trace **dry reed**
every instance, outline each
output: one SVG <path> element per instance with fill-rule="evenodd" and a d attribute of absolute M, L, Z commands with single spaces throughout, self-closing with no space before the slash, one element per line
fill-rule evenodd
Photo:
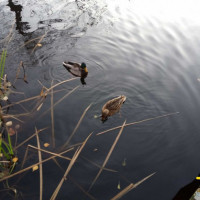
<path fill-rule="evenodd" d="M 6 176 L 0 179 L 0 183 L 1 182 L 5 180 L 7 180 L 13 177 L 29 170 L 33 168 L 33 167 L 42 163 L 44 163 L 56 157 L 55 155 L 53 156 L 52 156 L 40 162 L 33 164 L 30 166 L 17 172 L 12 174 L 8 176 Z M 74 149 L 73 147 L 69 149 L 68 149 L 65 151 L 60 153 L 60 155 L 61 155 L 70 151 Z"/>
<path fill-rule="evenodd" d="M 90 186 L 88 191 L 90 191 L 93 186 L 97 180 L 103 170 L 103 169 L 107 163 L 117 143 L 120 137 L 126 123 L 126 120 L 125 120 L 122 126 L 121 127 L 121 128 L 114 142 L 111 147 L 101 168 L 96 176 L 93 181 L 91 185 Z"/>
<path fill-rule="evenodd" d="M 90 104 L 84 111 L 82 115 L 77 124 L 72 133 L 69 137 L 68 139 L 62 147 L 61 149 L 64 149 L 69 143 L 76 132 L 80 125 L 85 115 L 91 106 L 93 104 Z"/>
<path fill-rule="evenodd" d="M 67 168 L 64 174 L 64 175 L 61 180 L 54 192 L 51 197 L 50 200 L 55 200 L 56 196 L 57 198 L 58 192 L 59 192 L 61 187 L 62 187 L 62 185 L 68 174 L 75 162 L 81 152 L 88 140 L 92 134 L 93 133 L 89 134 L 89 135 L 83 143 L 81 147 L 77 149 L 75 153 L 74 154 L 74 155 Z"/>
<path fill-rule="evenodd" d="M 171 113 L 163 115 L 162 115 L 155 117 L 149 118 L 142 120 L 134 122 L 128 123 L 125 125 L 125 127 L 128 126 L 141 123 L 143 122 L 150 121 L 152 120 L 161 118 L 177 114 L 179 114 L 179 112 L 174 112 L 176 113 Z M 100 132 L 95 135 L 100 135 L 120 128 L 123 126 L 118 126 L 104 131 L 102 132 Z"/>
<path fill-rule="evenodd" d="M 113 200 L 117 200 L 121 198 L 123 196 L 129 192 L 133 189 L 135 188 L 143 182 L 148 179 L 156 173 L 153 173 L 143 179 L 134 184 L 132 183 L 125 188 L 120 192 L 112 198 L 110 199 Z"/>
<path fill-rule="evenodd" d="M 43 192 L 43 173 L 42 158 L 41 151 L 38 151 L 38 157 L 40 164 L 39 163 L 40 178 L 40 200 L 42 200 Z M 36 127 L 35 128 L 36 136 L 38 149 L 40 149 L 40 139 L 39 141 L 38 131 Z"/>

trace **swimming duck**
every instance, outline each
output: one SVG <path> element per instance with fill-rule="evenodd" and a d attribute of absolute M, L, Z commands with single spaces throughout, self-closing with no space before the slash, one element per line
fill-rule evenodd
<path fill-rule="evenodd" d="M 88 71 L 85 63 L 81 63 L 80 65 L 80 63 L 70 62 L 63 62 L 63 66 L 72 74 L 75 76 L 83 78 L 87 77 L 88 73 Z"/>
<path fill-rule="evenodd" d="M 113 115 L 119 111 L 122 105 L 125 101 L 126 100 L 126 96 L 122 95 L 120 96 L 108 101 L 102 108 L 102 121 L 108 120 L 107 119 L 108 117 Z"/>

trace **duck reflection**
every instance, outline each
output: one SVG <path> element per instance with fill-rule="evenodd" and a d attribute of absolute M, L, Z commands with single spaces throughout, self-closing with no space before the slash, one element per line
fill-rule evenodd
<path fill-rule="evenodd" d="M 199 188 L 200 184 L 200 180 L 194 179 L 194 180 L 179 190 L 178 192 L 173 199 L 174 200 L 197 200 L 197 199 L 192 197 L 196 190 Z M 199 175 L 200 177 L 200 174 Z"/>
<path fill-rule="evenodd" d="M 85 63 L 81 63 L 80 65 L 80 63 L 72 62 L 63 62 L 63 66 L 73 75 L 77 77 L 80 77 L 80 80 L 83 85 L 85 85 L 86 84 L 85 79 L 87 77 L 88 73 L 88 71 Z"/>
<path fill-rule="evenodd" d="M 22 22 L 22 18 L 21 13 L 23 8 L 24 7 L 19 4 L 12 3 L 14 2 L 12 0 L 8 0 L 8 2 L 7 6 L 9 6 L 11 11 L 15 12 L 16 26 L 16 30 L 18 30 L 20 34 L 25 35 L 26 35 L 25 31 L 29 29 L 30 29 L 30 27 L 28 23 L 29 22 Z"/>

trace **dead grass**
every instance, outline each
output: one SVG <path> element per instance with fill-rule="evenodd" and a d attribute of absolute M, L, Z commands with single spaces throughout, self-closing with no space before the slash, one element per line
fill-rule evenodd
<path fill-rule="evenodd" d="M 149 121 L 165 117 L 173 115 L 179 114 L 179 112 L 174 112 L 176 113 L 171 113 L 158 116 L 150 118 L 149 118 L 142 120 L 134 122 L 128 123 L 124 126 L 126 127 L 127 126 L 138 124 Z M 123 126 L 118 126 L 110 129 L 108 129 L 102 132 L 97 133 L 96 135 L 100 135 L 120 128 Z"/>
<path fill-rule="evenodd" d="M 81 152 L 88 140 L 92 134 L 92 133 L 90 134 L 89 135 L 83 143 L 80 148 L 78 148 L 74 154 L 74 157 L 73 155 L 72 159 L 69 164 L 63 177 L 55 190 L 50 199 L 51 200 L 55 200 L 56 196 L 57 197 L 59 190 L 60 192 L 60 188 L 61 188 L 64 181 L 65 180 L 66 180 L 68 174 L 75 162 Z"/>
<path fill-rule="evenodd" d="M 93 181 L 89 188 L 89 192 L 97 180 L 103 170 L 103 169 L 107 163 L 117 143 L 120 137 L 126 123 L 126 119 L 122 126 L 114 142 L 111 147 L 101 168 L 96 176 Z"/>

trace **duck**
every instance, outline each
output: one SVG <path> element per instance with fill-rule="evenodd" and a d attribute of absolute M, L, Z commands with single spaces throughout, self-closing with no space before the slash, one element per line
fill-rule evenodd
<path fill-rule="evenodd" d="M 126 96 L 122 95 L 121 95 L 117 97 L 112 99 L 105 103 L 103 107 L 102 108 L 102 114 L 101 118 L 103 122 L 107 120 L 108 117 L 113 115 L 119 111 L 122 105 L 126 100 Z"/>
<path fill-rule="evenodd" d="M 75 76 L 83 78 L 87 77 L 88 73 L 88 71 L 85 63 L 84 62 L 80 64 L 81 63 L 71 62 L 65 62 L 67 61 L 63 62 L 63 65 L 69 72 Z"/>

